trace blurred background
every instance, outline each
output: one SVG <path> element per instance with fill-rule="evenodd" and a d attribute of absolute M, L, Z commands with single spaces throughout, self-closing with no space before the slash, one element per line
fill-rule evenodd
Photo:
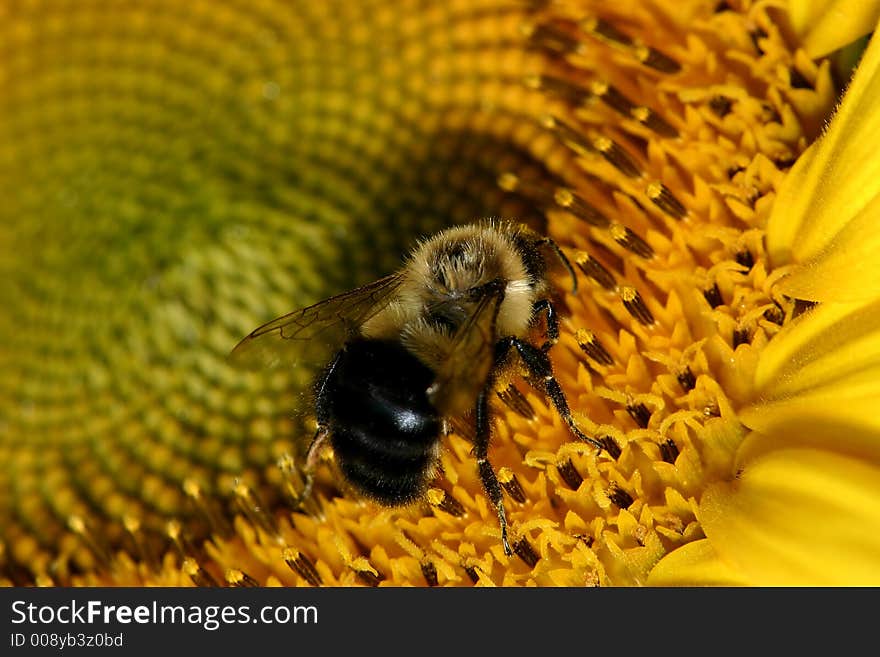
<path fill-rule="evenodd" d="M 500 171 L 546 173 L 540 168 L 542 96 L 521 83 L 537 65 L 523 29 L 529 10 L 525 3 L 484 2 L 249 0 L 4 0 L 0 7 L 0 566 L 15 579 L 27 580 L 27 570 L 70 574 L 89 567 L 100 552 L 128 545 L 127 525 L 161 533 L 167 518 L 189 519 L 193 536 L 206 529 L 182 485 L 191 479 L 216 500 L 227 496 L 237 476 L 254 485 L 269 504 L 276 497 L 277 458 L 295 444 L 299 433 L 290 413 L 309 375 L 282 371 L 248 374 L 229 367 L 224 358 L 239 339 L 260 323 L 391 271 L 416 238 L 448 224 L 491 215 L 537 218 L 535 207 L 497 187 Z"/>

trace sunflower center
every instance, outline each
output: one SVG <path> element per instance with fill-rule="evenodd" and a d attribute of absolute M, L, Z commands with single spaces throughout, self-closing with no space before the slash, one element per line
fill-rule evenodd
<path fill-rule="evenodd" d="M 389 553 L 374 547 L 360 563 L 334 540 L 342 564 L 362 582 L 366 567 L 395 580 L 408 560 L 422 565 L 409 576 L 421 582 L 427 565 L 450 581 L 571 585 L 645 582 L 650 568 L 669 550 L 704 536 L 695 510 L 703 490 L 713 482 L 733 478 L 733 456 L 745 433 L 736 411 L 752 399 L 752 372 L 762 347 L 798 310 L 774 288 L 781 272 L 769 271 L 762 233 L 777 185 L 815 132 L 817 108 L 831 105 L 826 73 L 790 51 L 782 35 L 764 11 L 745 7 L 673 18 L 660 8 L 599 16 L 575 3 L 536 10 L 520 27 L 528 49 L 541 57 L 520 81 L 543 100 L 533 119 L 545 134 L 530 145 L 544 167 L 500 169 L 497 183 L 502 190 L 539 211 L 549 234 L 563 244 L 587 282 L 565 299 L 568 311 L 559 344 L 551 351 L 557 372 L 581 427 L 605 446 L 601 453 L 573 438 L 545 399 L 521 380 L 506 382 L 498 394 L 499 420 L 493 453 L 515 530 L 514 565 L 501 554 L 494 519 L 473 472 L 468 439 L 452 435 L 443 463 L 444 475 L 428 497 L 433 516 L 421 509 L 395 519 L 399 530 L 387 533 L 359 511 L 342 524 L 358 543 L 396 545 Z"/>
<path fill-rule="evenodd" d="M 3 23 L 17 54 L 0 74 L 0 188 L 10 200 L 0 239 L 13 256 L 1 265 L 10 312 L 0 321 L 3 397 L 0 467 L 0 563 L 13 581 L 52 574 L 64 582 L 78 569 L 112 570 L 113 582 L 151 581 L 149 555 L 172 543 L 162 581 L 250 583 L 604 584 L 643 583 L 652 565 L 671 549 L 703 536 L 695 510 L 705 485 L 732 476 L 732 455 L 744 435 L 736 411 L 751 399 L 753 366 L 760 350 L 797 310 L 775 290 L 763 245 L 763 228 L 779 182 L 817 131 L 834 100 L 828 70 L 795 51 L 765 3 L 565 2 L 508 3 L 459 1 L 441 7 L 306 3 L 298 13 L 270 0 L 249 14 L 233 3 L 196 2 L 183 18 L 158 1 L 131 15 L 14 15 Z M 506 493 L 515 557 L 502 554 L 494 511 L 483 494 L 467 437 L 453 434 L 445 443 L 442 472 L 422 504 L 391 512 L 342 495 L 325 479 L 311 516 L 274 503 L 296 477 L 290 462 L 274 460 L 292 448 L 296 430 L 288 415 L 301 375 L 240 376 L 222 362 L 234 341 L 262 320 L 393 268 L 412 234 L 493 213 L 533 223 L 560 243 L 580 271 L 579 292 L 565 296 L 561 339 L 549 354 L 579 426 L 605 446 L 601 451 L 575 440 L 544 398 L 519 376 L 499 388 L 491 458 Z M 114 557 L 120 546 L 140 561 Z"/>

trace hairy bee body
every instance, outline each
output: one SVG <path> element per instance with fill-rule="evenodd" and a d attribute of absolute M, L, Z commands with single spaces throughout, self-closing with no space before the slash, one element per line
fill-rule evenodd
<path fill-rule="evenodd" d="M 429 399 L 427 391 L 433 380 L 433 373 L 398 341 L 374 339 L 357 339 L 349 342 L 339 351 L 318 381 L 315 403 L 318 425 L 325 427 L 340 471 L 347 481 L 362 494 L 384 505 L 393 506 L 410 503 L 420 498 L 435 470 L 443 419 Z"/>
<path fill-rule="evenodd" d="M 553 253 L 575 278 L 568 260 L 554 242 L 521 225 L 504 222 L 487 222 L 450 228 L 420 243 L 399 271 L 370 284 L 283 316 L 255 330 L 236 347 L 233 354 L 260 350 L 268 364 L 281 362 L 276 345 L 285 343 L 303 348 L 322 340 L 333 343 L 333 352 L 314 384 L 314 406 L 318 427 L 306 458 L 307 496 L 318 453 L 329 443 L 340 473 L 356 491 L 388 506 L 407 504 L 421 498 L 438 469 L 440 443 L 449 419 L 471 413 L 475 430 L 473 453 L 484 489 L 498 512 L 504 549 L 510 554 L 501 488 L 487 457 L 491 428 L 489 404 L 497 374 L 517 355 L 536 382 L 543 382 L 544 391 L 578 438 L 599 445 L 577 429 L 546 354 L 559 335 L 550 294 L 547 254 Z M 546 315 L 546 341 L 540 349 L 527 341 L 541 314 Z"/>
<path fill-rule="evenodd" d="M 444 415 L 458 415 L 471 409 L 489 374 L 492 364 L 491 353 L 499 336 L 525 337 L 532 323 L 536 298 L 546 290 L 544 259 L 533 254 L 536 236 L 520 226 L 505 224 L 478 224 L 454 227 L 441 232 L 418 245 L 401 271 L 401 285 L 392 301 L 361 327 L 361 334 L 366 337 L 396 340 L 434 372 L 441 372 L 448 379 L 431 394 Z"/>

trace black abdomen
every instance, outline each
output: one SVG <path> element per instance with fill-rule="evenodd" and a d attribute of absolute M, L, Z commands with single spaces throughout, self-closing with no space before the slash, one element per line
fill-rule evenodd
<path fill-rule="evenodd" d="M 333 360 L 318 383 L 316 408 L 318 422 L 328 430 L 338 465 L 346 479 L 363 494 L 385 505 L 399 505 L 411 502 L 423 495 L 436 461 L 436 450 L 441 430 L 441 418 L 427 397 L 427 390 L 433 381 L 433 373 L 397 341 L 360 339 L 350 342 Z"/>

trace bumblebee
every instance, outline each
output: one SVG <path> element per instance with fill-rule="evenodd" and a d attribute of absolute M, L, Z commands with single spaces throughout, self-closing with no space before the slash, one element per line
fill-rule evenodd
<path fill-rule="evenodd" d="M 308 497 L 321 450 L 329 444 L 342 477 L 359 493 L 385 506 L 407 505 L 421 498 L 438 471 L 441 440 L 453 419 L 472 415 L 474 432 L 473 454 L 482 484 L 498 515 L 504 552 L 511 554 L 501 487 L 487 455 L 491 431 L 490 400 L 498 376 L 518 359 L 524 365 L 531 382 L 539 384 L 576 438 L 602 449 L 602 443 L 584 434 L 574 422 L 564 393 L 555 378 L 547 352 L 558 339 L 559 329 L 548 276 L 554 259 L 566 268 L 577 290 L 576 274 L 558 244 L 520 224 L 497 221 L 451 227 L 419 243 L 398 271 L 369 284 L 284 315 L 252 331 L 231 352 L 235 360 L 258 356 L 263 364 L 282 364 L 286 355 L 294 355 L 289 364 L 295 365 L 304 353 L 326 347 L 332 353 L 314 383 L 313 398 L 317 429 L 308 449 L 304 467 L 305 483 L 302 500 Z M 528 338 L 544 316 L 542 346 L 533 345 Z"/>

